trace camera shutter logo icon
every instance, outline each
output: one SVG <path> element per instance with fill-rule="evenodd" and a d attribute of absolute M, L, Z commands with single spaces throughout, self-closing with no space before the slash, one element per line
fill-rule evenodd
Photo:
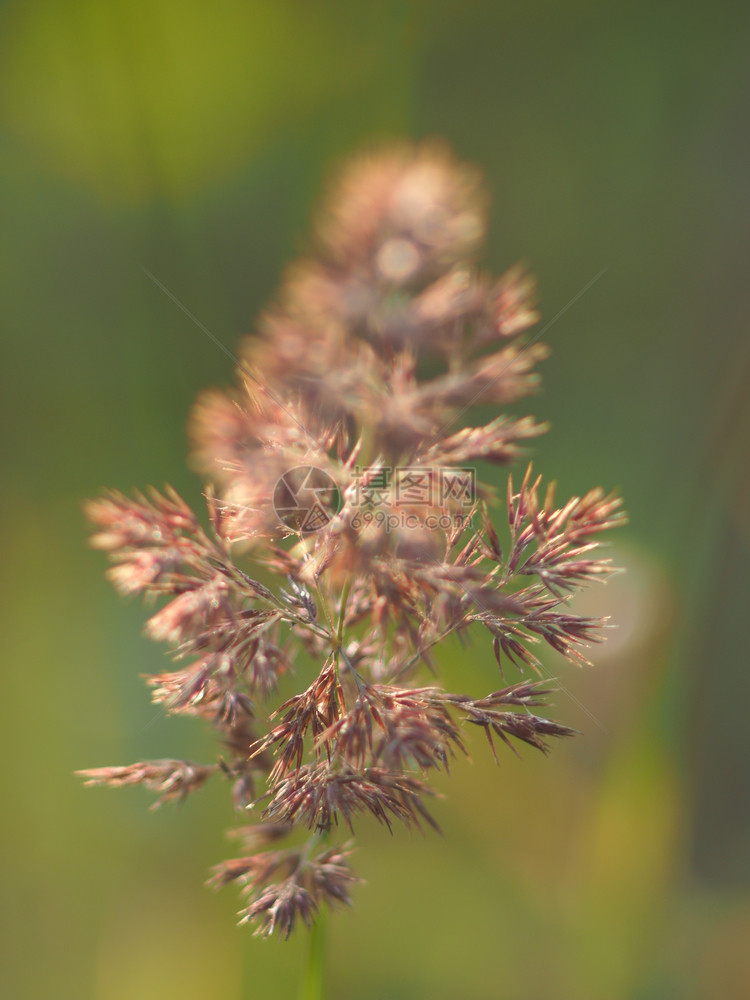
<path fill-rule="evenodd" d="M 341 500 L 339 490 L 333 478 L 325 471 L 313 466 L 298 466 L 284 473 L 276 483 L 273 495 L 273 506 L 279 520 L 292 530 L 303 533 L 312 533 L 326 526 L 339 511 Z"/>

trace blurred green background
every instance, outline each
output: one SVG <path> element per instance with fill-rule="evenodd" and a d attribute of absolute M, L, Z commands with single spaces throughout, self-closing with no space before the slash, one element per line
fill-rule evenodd
<path fill-rule="evenodd" d="M 584 601 L 620 624 L 590 672 L 549 660 L 563 684 L 555 716 L 585 733 L 545 758 L 505 756 L 498 770 L 478 742 L 473 763 L 457 762 L 436 808 L 444 838 L 361 827 L 355 908 L 331 920 L 329 996 L 336 998 L 562 998 L 571 1000 L 745 997 L 750 976 L 750 815 L 747 623 L 750 588 L 750 369 L 748 252 L 750 248 L 750 10 L 737 3 L 452 2 L 201 0 L 16 0 L 0 9 L 2 436 L 3 796 L 0 994 L 15 1000 L 217 1000 L 294 996 L 305 935 L 287 944 L 259 941 L 234 926 L 235 893 L 210 894 L 202 885 L 206 868 L 230 853 L 221 831 L 234 822 L 223 785 L 206 789 L 181 808 L 148 813 L 146 793 L 83 790 L 72 770 L 157 756 L 211 757 L 213 744 L 199 722 L 159 718 L 138 675 L 163 668 L 163 651 L 141 637 L 142 607 L 119 600 L 102 579 L 103 559 L 87 550 L 80 501 L 107 486 L 124 489 L 168 481 L 196 501 L 201 485 L 186 470 L 185 418 L 198 389 L 231 381 L 231 362 L 145 275 L 147 267 L 230 349 L 273 293 L 280 271 L 302 246 L 319 185 L 342 156 L 381 139 L 438 135 L 485 172 L 494 207 L 485 264 L 496 273 L 523 257 L 539 275 L 544 320 L 550 320 L 605 266 L 608 271 L 549 329 L 544 393 L 530 405 L 553 429 L 535 450 L 537 465 L 568 494 L 598 484 L 623 491 L 632 518 L 614 553 L 631 571 Z M 446 683 L 479 695 L 500 686 L 490 649 L 477 645 L 470 654 L 445 653 Z"/>

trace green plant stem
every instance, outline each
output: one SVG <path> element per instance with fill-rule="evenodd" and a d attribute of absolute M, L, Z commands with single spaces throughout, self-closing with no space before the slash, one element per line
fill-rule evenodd
<path fill-rule="evenodd" d="M 323 1000 L 328 912 L 324 905 L 320 910 L 317 919 L 309 931 L 308 952 L 307 962 L 303 975 L 300 992 L 300 1000 Z"/>
<path fill-rule="evenodd" d="M 343 586 L 340 600 L 339 617 L 337 632 L 337 641 L 340 648 L 343 643 L 343 639 L 345 618 L 346 607 L 351 587 L 351 577 L 348 576 Z"/>

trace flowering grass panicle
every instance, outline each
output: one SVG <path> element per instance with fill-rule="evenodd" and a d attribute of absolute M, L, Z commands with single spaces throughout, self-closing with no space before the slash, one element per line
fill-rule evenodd
<path fill-rule="evenodd" d="M 536 321 L 533 279 L 519 266 L 493 281 L 474 262 L 485 230 L 485 200 L 478 175 L 438 146 L 402 147 L 353 161 L 331 189 L 309 255 L 288 270 L 274 306 L 261 318 L 258 335 L 242 343 L 235 388 L 200 396 L 190 420 L 193 464 L 205 477 L 206 518 L 200 518 L 169 488 L 128 497 L 114 491 L 86 505 L 95 544 L 111 558 L 110 578 L 119 592 L 167 599 L 146 624 L 146 635 L 169 646 L 176 668 L 147 678 L 154 701 L 170 713 L 203 716 L 220 735 L 220 756 L 210 765 L 167 759 L 80 772 L 90 784 L 143 784 L 165 801 L 190 795 L 211 777 L 230 782 L 235 807 L 257 821 L 234 831 L 244 853 L 215 867 L 210 885 L 238 884 L 243 895 L 242 918 L 262 933 L 288 936 L 299 922 L 310 925 L 324 906 L 351 903 L 350 841 L 338 847 L 329 839 L 343 826 L 350 833 L 363 813 L 385 824 L 437 825 L 428 808 L 431 774 L 465 752 L 464 726 L 483 728 L 491 748 L 526 744 L 545 753 L 551 740 L 573 732 L 540 714 L 551 688 L 542 680 L 526 678 L 488 694 L 453 693 L 418 682 L 425 667 L 436 671 L 433 649 L 453 634 L 483 633 L 500 666 L 540 672 L 537 651 L 543 643 L 575 663 L 587 662 L 583 650 L 598 637 L 602 622 L 573 614 L 567 600 L 578 587 L 606 578 L 613 568 L 598 552 L 598 534 L 623 522 L 619 500 L 598 490 L 560 503 L 529 466 L 519 479 L 508 478 L 505 530 L 497 530 L 488 513 L 495 494 L 473 476 L 475 462 L 510 465 L 546 427 L 527 414 L 495 416 L 486 424 L 461 426 L 476 403 L 507 407 L 534 392 L 546 348 L 527 333 Z M 299 692 L 278 706 L 277 683 L 289 674 L 298 679 Z"/>

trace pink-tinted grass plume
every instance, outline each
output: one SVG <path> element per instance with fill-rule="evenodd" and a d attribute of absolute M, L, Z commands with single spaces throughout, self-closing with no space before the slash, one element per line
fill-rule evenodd
<path fill-rule="evenodd" d="M 215 867 L 209 884 L 240 886 L 242 919 L 262 934 L 289 935 L 298 924 L 311 925 L 324 907 L 351 904 L 351 836 L 366 814 L 393 829 L 399 824 L 438 827 L 429 807 L 434 769 L 454 769 L 465 752 L 467 726 L 482 728 L 494 756 L 504 747 L 542 750 L 574 731 L 543 714 L 552 686 L 537 677 L 544 645 L 579 665 L 605 623 L 573 613 L 568 598 L 580 588 L 604 580 L 614 569 L 600 554 L 600 534 L 623 523 L 619 499 L 598 490 L 560 502 L 529 465 L 508 476 L 504 516 L 490 517 L 496 494 L 475 476 L 478 461 L 505 467 L 523 460 L 532 441 L 547 430 L 522 404 L 539 387 L 538 365 L 548 351 L 529 332 L 537 320 L 534 279 L 520 266 L 494 280 L 476 263 L 486 226 L 486 201 L 478 171 L 456 162 L 441 145 L 403 146 L 354 160 L 331 187 L 307 255 L 289 269 L 255 336 L 242 342 L 234 387 L 202 393 L 191 416 L 192 465 L 205 478 L 205 510 L 195 514 L 171 488 L 127 497 L 114 491 L 86 504 L 95 546 L 108 554 L 110 580 L 123 595 L 140 593 L 161 603 L 144 626 L 148 638 L 167 644 L 175 667 L 146 678 L 154 702 L 169 713 L 201 717 L 218 734 L 217 760 L 206 764 L 167 759 L 80 771 L 88 784 L 142 784 L 163 802 L 192 795 L 208 780 L 227 781 L 234 805 L 247 824 L 234 834 L 244 853 Z M 464 692 L 451 693 L 440 687 L 438 647 L 454 634 L 487 645 L 498 661 L 497 691 L 475 691 L 477 679 L 467 670 Z M 298 693 L 279 705 L 278 680 L 294 676 Z M 494 406 L 494 418 L 468 425 L 474 405 Z M 520 680 L 507 684 L 506 671 L 520 671 Z"/>

